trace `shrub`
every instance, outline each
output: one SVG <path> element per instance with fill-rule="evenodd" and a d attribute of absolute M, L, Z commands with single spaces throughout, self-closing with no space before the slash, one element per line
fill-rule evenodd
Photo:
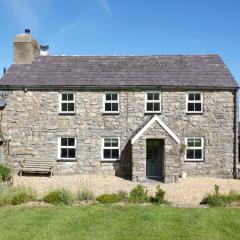
<path fill-rule="evenodd" d="M 57 190 L 49 192 L 43 199 L 46 202 L 55 205 L 71 205 L 73 203 L 74 199 L 74 195 L 68 191 L 64 189 L 60 189 L 62 190 Z"/>
<path fill-rule="evenodd" d="M 130 193 L 129 201 L 134 202 L 140 202 L 138 203 L 144 202 L 148 202 L 149 200 L 149 198 L 147 194 L 147 190 L 144 186 L 140 185 L 137 185 Z"/>
<path fill-rule="evenodd" d="M 163 203 L 167 203 L 167 202 L 164 198 L 165 194 L 165 190 L 164 192 L 160 187 L 160 186 L 159 184 L 156 188 L 155 196 L 150 197 L 150 202 L 154 203 L 158 203 L 162 204 Z"/>
<path fill-rule="evenodd" d="M 128 192 L 121 190 L 119 190 L 117 194 L 119 194 L 117 195 L 123 199 L 126 199 L 128 196 Z"/>
<path fill-rule="evenodd" d="M 105 204 L 110 204 L 118 202 L 120 202 L 122 199 L 119 195 L 115 194 L 104 194 L 99 196 L 95 199 L 99 202 Z"/>
<path fill-rule="evenodd" d="M 94 195 L 91 191 L 86 189 L 83 189 L 79 191 L 78 192 L 77 194 L 78 200 L 83 201 L 87 201 L 85 202 L 89 201 L 94 200 Z"/>
<path fill-rule="evenodd" d="M 0 198 L 0 206 L 13 205 L 18 205 L 35 199 L 36 197 L 36 192 L 31 189 L 32 188 L 18 187 L 12 187 L 3 189 L 1 189 Z"/>
<path fill-rule="evenodd" d="M 10 179 L 11 175 L 11 171 L 10 168 L 5 165 L 0 164 L 0 178 L 2 181 L 6 181 Z"/>
<path fill-rule="evenodd" d="M 219 186 L 216 190 L 216 186 L 218 185 L 215 185 L 215 193 L 213 194 L 209 194 L 204 198 L 203 199 L 200 204 L 207 204 L 212 207 L 225 207 L 233 203 L 235 203 L 240 204 L 240 194 L 233 192 L 235 191 L 230 191 L 230 193 L 225 195 L 223 194 L 219 194 Z"/>

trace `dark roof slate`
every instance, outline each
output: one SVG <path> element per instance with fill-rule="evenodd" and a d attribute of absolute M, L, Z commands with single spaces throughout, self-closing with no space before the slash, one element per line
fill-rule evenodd
<path fill-rule="evenodd" d="M 6 74 L 0 81 L 0 86 L 10 87 L 29 87 L 33 86 L 38 87 L 51 86 L 108 87 L 114 86 L 118 87 L 153 86 L 190 87 L 208 87 L 233 88 L 238 86 L 233 77 L 224 63 L 218 55 L 162 55 L 160 56 L 46 56 L 35 59 L 32 64 L 15 64 L 11 65 Z"/>

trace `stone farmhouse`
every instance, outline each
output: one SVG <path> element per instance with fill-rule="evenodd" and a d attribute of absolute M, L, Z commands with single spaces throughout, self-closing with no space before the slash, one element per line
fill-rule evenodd
<path fill-rule="evenodd" d="M 151 179 L 174 183 L 183 174 L 231 178 L 236 177 L 238 160 L 237 101 L 238 85 L 219 55 L 174 55 L 142 56 L 51 56 L 41 49 L 38 43 L 29 32 L 17 35 L 14 41 L 14 62 L 0 80 L 1 98 L 1 162 L 10 164 L 17 169 L 22 160 L 54 161 L 54 174 L 110 174 L 137 181 Z"/>

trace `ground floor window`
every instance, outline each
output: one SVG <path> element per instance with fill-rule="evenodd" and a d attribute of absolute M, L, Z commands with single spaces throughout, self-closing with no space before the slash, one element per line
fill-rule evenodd
<path fill-rule="evenodd" d="M 120 140 L 119 138 L 115 138 L 110 137 L 106 138 L 103 138 L 102 141 L 102 159 L 105 160 L 118 160 L 120 155 Z"/>
<path fill-rule="evenodd" d="M 58 158 L 61 159 L 71 160 L 76 159 L 76 138 L 72 137 L 60 137 L 58 140 Z"/>
<path fill-rule="evenodd" d="M 188 161 L 202 161 L 203 159 L 203 153 L 204 143 L 203 138 L 197 137 L 188 137 L 190 138 L 185 138 L 185 145 L 186 149 L 185 152 L 185 160 Z"/>

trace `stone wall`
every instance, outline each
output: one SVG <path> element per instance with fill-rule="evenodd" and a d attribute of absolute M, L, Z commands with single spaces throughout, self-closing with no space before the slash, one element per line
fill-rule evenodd
<path fill-rule="evenodd" d="M 60 174 L 78 173 L 83 174 L 114 174 L 130 178 L 132 173 L 132 147 L 129 141 L 137 129 L 152 116 L 144 113 L 144 91 L 120 91 L 120 115 L 106 115 L 102 113 L 103 91 L 76 91 L 76 114 L 71 116 L 59 115 L 58 110 L 59 91 L 23 91 L 17 90 L 8 93 L 6 98 L 7 106 L 2 112 L 2 132 L 9 141 L 9 149 L 4 150 L 5 161 L 17 165 L 22 159 L 48 159 L 57 160 L 57 138 L 63 136 L 72 136 L 77 138 L 77 162 L 56 161 L 55 173 Z M 162 112 L 159 117 L 180 139 L 183 145 L 184 138 L 193 136 L 204 137 L 205 144 L 204 155 L 204 162 L 192 163 L 184 163 L 184 154 L 174 152 L 165 171 L 167 175 L 170 168 L 177 168 L 178 172 L 185 171 L 190 175 L 204 175 L 232 177 L 233 161 L 233 122 L 234 112 L 233 93 L 229 91 L 204 91 L 204 114 L 190 115 L 185 113 L 186 105 L 186 91 L 162 91 Z M 106 163 L 101 161 L 101 138 L 106 136 L 121 137 L 121 158 L 119 162 Z M 169 137 L 169 142 L 167 146 L 171 155 L 171 144 L 175 145 Z M 178 166 L 171 166 L 178 161 Z"/>

